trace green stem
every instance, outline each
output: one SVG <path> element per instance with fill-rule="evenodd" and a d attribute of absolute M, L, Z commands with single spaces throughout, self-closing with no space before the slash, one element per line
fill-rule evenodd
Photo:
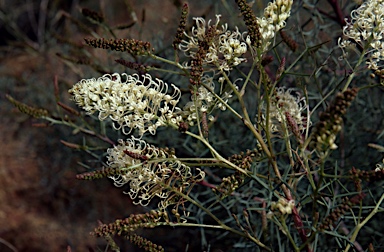
<path fill-rule="evenodd" d="M 254 69 L 255 69 L 257 63 L 255 60 L 251 68 L 251 69 L 248 74 L 245 81 L 244 82 L 243 87 L 241 89 L 240 93 L 242 96 L 245 92 L 246 87 L 249 82 L 250 82 L 250 78 L 252 74 Z"/>
<path fill-rule="evenodd" d="M 151 53 L 152 54 L 149 54 L 150 57 L 154 59 L 171 65 L 175 66 L 180 69 L 184 71 L 187 75 L 188 73 L 187 69 L 177 62 L 163 58 Z"/>
<path fill-rule="evenodd" d="M 115 145 L 115 143 L 110 139 L 106 136 L 101 135 L 96 133 L 95 131 L 83 128 L 84 127 L 78 127 L 80 126 L 68 122 L 63 120 L 57 120 L 53 118 L 49 117 L 44 117 L 42 118 L 54 124 L 60 124 L 71 127 L 72 128 L 77 129 L 82 132 L 96 137 L 103 141 L 112 145 Z"/>
<path fill-rule="evenodd" d="M 286 224 L 284 216 L 281 216 L 280 220 L 280 224 L 281 223 L 285 233 L 288 237 L 295 251 L 299 252 L 300 250 L 297 246 L 293 238 L 290 233 L 290 231 Z"/>
<path fill-rule="evenodd" d="M 348 252 L 351 247 L 351 243 L 353 243 L 355 242 L 358 235 L 358 234 L 363 226 L 377 213 L 378 213 L 378 210 L 381 204 L 384 199 L 384 195 L 383 193 L 379 201 L 376 205 L 374 209 L 372 211 L 362 222 L 357 225 L 350 239 L 350 244 L 349 242 L 344 251 L 344 252 Z"/>
<path fill-rule="evenodd" d="M 219 154 L 210 144 L 206 139 L 202 137 L 191 132 L 188 131 L 185 133 L 197 139 L 203 143 L 204 145 L 208 147 L 214 157 L 221 162 L 225 164 L 229 167 L 242 173 L 246 175 L 247 176 L 249 176 L 249 172 L 237 166 L 226 159 Z"/>
<path fill-rule="evenodd" d="M 346 91 L 354 77 L 355 77 L 357 70 L 357 69 L 363 61 L 365 57 L 366 52 L 368 51 L 371 46 L 371 42 L 373 39 L 372 34 L 371 36 L 367 41 L 362 52 L 361 53 L 359 58 L 356 64 L 353 69 L 352 73 L 349 76 L 342 90 L 343 92 Z"/>
<path fill-rule="evenodd" d="M 171 190 L 175 193 L 184 198 L 188 201 L 195 205 L 206 213 L 217 222 L 220 226 L 220 228 L 231 232 L 240 236 L 246 237 L 253 241 L 254 242 L 259 246 L 263 248 L 268 251 L 271 251 L 268 247 L 255 237 L 232 228 L 226 225 L 219 219 L 210 211 L 206 208 L 193 199 L 187 195 L 184 194 L 176 189 L 172 188 L 168 188 Z M 192 226 L 201 227 L 201 224 L 195 224 Z M 218 228 L 217 226 L 213 225 L 210 227 Z"/>
<path fill-rule="evenodd" d="M 237 97 L 241 105 L 244 116 L 244 117 L 241 118 L 244 124 L 249 128 L 260 144 L 263 150 L 267 156 L 271 161 L 272 157 L 272 156 L 261 135 L 256 129 L 252 123 L 251 121 L 244 102 L 240 93 L 239 92 L 229 79 L 225 72 L 221 71 L 222 74 L 230 86 Z"/>

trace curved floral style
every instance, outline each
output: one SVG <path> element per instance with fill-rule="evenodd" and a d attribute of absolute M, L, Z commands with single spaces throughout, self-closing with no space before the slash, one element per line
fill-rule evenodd
<path fill-rule="evenodd" d="M 216 20 L 215 24 L 211 25 L 211 19 L 207 22 L 201 17 L 194 18 L 196 25 L 192 29 L 191 36 L 184 32 L 189 41 L 183 40 L 179 47 L 188 57 L 194 57 L 199 47 L 199 43 L 203 41 L 206 35 L 206 32 L 209 27 L 215 27 L 215 32 L 213 40 L 209 47 L 204 59 L 203 58 L 204 64 L 212 64 L 219 67 L 220 70 L 229 71 L 234 67 L 247 60 L 241 56 L 247 52 L 247 45 L 242 39 L 242 33 L 240 33 L 237 27 L 232 31 L 228 30 L 228 25 L 226 24 L 219 26 L 220 18 L 221 15 L 216 15 Z"/>
<path fill-rule="evenodd" d="M 296 97 L 291 94 L 292 89 L 285 89 L 285 87 L 277 88 L 276 93 L 270 98 L 269 113 L 269 125 L 271 132 L 278 132 L 281 128 L 281 124 L 290 120 L 293 120 L 298 128 L 299 132 L 305 129 L 309 122 L 309 118 L 303 116 L 303 111 L 305 111 L 307 107 L 305 99 L 301 98 L 297 96 Z M 267 114 L 266 107 L 264 104 L 263 109 Z M 289 116 L 289 118 L 286 117 Z"/>
<path fill-rule="evenodd" d="M 112 168 L 129 170 L 123 175 L 110 176 L 114 180 L 114 184 L 119 187 L 128 184 L 129 188 L 128 194 L 135 204 L 139 204 L 144 206 L 149 204 L 154 197 L 158 197 L 162 201 L 158 204 L 161 209 L 165 209 L 169 205 L 178 203 L 171 199 L 176 195 L 167 187 L 177 188 L 178 191 L 188 194 L 187 189 L 195 183 L 204 179 L 205 173 L 197 168 L 196 175 L 192 174 L 191 168 L 183 164 L 178 160 L 176 160 L 176 156 L 154 146 L 148 144 L 143 140 L 141 140 L 133 137 L 125 141 L 120 139 L 118 145 L 108 149 L 107 165 Z"/>
<path fill-rule="evenodd" d="M 136 74 L 132 75 L 115 73 L 111 75 L 107 74 L 97 79 L 84 79 L 77 83 L 69 92 L 73 96 L 73 100 L 89 114 L 99 111 L 98 119 L 103 120 L 109 118 L 114 122 L 114 129 L 122 129 L 124 134 L 129 134 L 134 129 L 138 129 L 140 137 L 148 131 L 154 136 L 158 127 L 163 126 L 170 122 L 177 123 L 181 121 L 181 118 L 174 115 L 175 110 L 181 110 L 176 106 L 179 101 L 181 94 L 180 90 L 172 84 L 173 94 L 168 94 L 169 85 L 158 79 L 153 80 L 149 74 L 140 76 Z"/>
<path fill-rule="evenodd" d="M 208 118 L 211 122 L 215 117 L 211 114 L 215 109 L 219 109 L 223 111 L 227 109 L 224 103 L 227 103 L 232 96 L 232 91 L 227 92 L 223 92 L 220 97 L 224 102 L 220 102 L 205 86 L 199 86 L 197 93 L 197 99 L 193 102 L 193 94 L 191 98 L 192 101 L 188 102 L 183 108 L 182 114 L 185 118 L 186 122 L 191 126 L 194 126 L 196 122 L 199 115 L 206 112 L 208 114 Z M 211 91 L 215 91 L 215 85 L 212 77 L 207 75 L 202 76 L 202 81 Z M 218 81 L 224 81 L 222 78 Z"/>
<path fill-rule="evenodd" d="M 350 23 L 346 18 L 346 24 L 343 28 L 344 39 L 339 38 L 339 45 L 345 53 L 344 49 L 356 43 L 364 50 L 365 55 L 367 58 L 367 64 L 368 68 L 373 70 L 377 75 L 383 76 L 383 67 L 382 62 L 384 59 L 384 41 L 383 37 L 384 23 L 384 0 L 370 0 L 365 2 L 358 8 L 351 12 L 351 19 Z"/>

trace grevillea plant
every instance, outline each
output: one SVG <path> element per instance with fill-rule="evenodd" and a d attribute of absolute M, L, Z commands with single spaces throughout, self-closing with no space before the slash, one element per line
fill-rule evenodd
<path fill-rule="evenodd" d="M 304 1 L 276 0 L 268 3 L 264 10 L 243 0 L 236 0 L 239 27 L 224 22 L 225 14 L 217 14 L 212 20 L 201 17 L 188 18 L 188 4 L 182 5 L 180 22 L 173 43 L 166 47 L 171 54 L 163 53 L 148 42 L 132 39 L 119 39 L 113 37 L 87 37 L 84 42 L 91 47 L 121 53 L 121 57 L 115 61 L 125 67 L 126 72 L 110 72 L 77 82 L 69 90 L 72 102 L 80 108 L 80 112 L 62 102 L 58 102 L 65 116 L 55 116 L 50 111 L 29 106 L 8 96 L 9 101 L 26 114 L 71 127 L 111 145 L 99 155 L 103 161 L 76 177 L 83 180 L 110 178 L 134 204 L 142 206 L 143 212 L 96 227 L 92 235 L 105 238 L 115 251 L 119 250 L 113 238 L 118 235 L 148 251 L 164 251 L 166 244 L 156 244 L 137 233 L 137 229 L 150 229 L 165 226 L 198 229 L 201 248 L 204 252 L 217 247 L 225 251 L 363 251 L 383 248 L 384 240 L 370 240 L 365 229 L 382 212 L 384 168 L 380 157 L 365 167 L 356 167 L 341 153 L 353 151 L 344 145 L 351 126 L 350 107 L 357 112 L 364 103 L 353 104 L 361 93 L 366 98 L 366 89 L 383 94 L 384 22 L 384 1 L 369 0 L 360 5 L 354 5 L 349 18 L 335 1 L 330 1 L 337 17 L 333 19 L 323 13 L 330 27 L 339 25 L 338 34 L 332 33 L 334 41 L 326 41 L 319 33 L 321 27 L 318 19 L 300 19 L 313 7 Z M 84 9 L 84 15 L 104 28 L 108 26 L 98 13 Z M 376 150 L 363 145 L 359 146 L 367 153 L 384 149 L 379 143 L 370 143 Z M 89 121 L 112 126 L 99 132 Z M 64 142 L 69 148 L 84 149 L 81 144 Z M 84 62 L 100 72 L 100 67 L 84 59 L 76 63 Z M 309 22 L 313 26 L 309 32 L 306 26 Z M 184 250 L 188 251 L 187 239 Z"/>

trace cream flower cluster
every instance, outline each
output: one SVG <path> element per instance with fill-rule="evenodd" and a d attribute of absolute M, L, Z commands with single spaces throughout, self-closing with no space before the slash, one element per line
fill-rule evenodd
<path fill-rule="evenodd" d="M 200 116 L 204 111 L 208 116 L 208 120 L 212 121 L 214 118 L 211 114 L 213 110 L 218 109 L 222 110 L 222 111 L 226 110 L 225 104 L 219 101 L 208 89 L 203 86 L 201 86 L 198 88 L 196 100 L 192 94 L 191 101 L 184 106 L 182 114 L 186 117 L 186 122 L 191 126 L 195 125 L 198 116 Z M 213 78 L 206 75 L 202 76 L 202 81 L 210 90 L 215 91 L 215 86 L 213 80 Z M 231 97 L 232 97 L 231 92 L 224 92 L 220 97 L 226 104 Z M 222 81 L 225 78 L 221 78 Z"/>
<path fill-rule="evenodd" d="M 383 158 L 382 163 L 380 163 L 376 164 L 375 172 L 380 172 L 378 171 L 384 170 L 384 160 Z"/>
<path fill-rule="evenodd" d="M 358 8 L 351 12 L 351 21 L 346 20 L 347 24 L 343 28 L 344 39 L 339 38 L 339 46 L 343 49 L 356 43 L 365 50 L 365 54 L 367 57 L 367 64 L 368 68 L 374 70 L 376 74 L 384 75 L 384 72 L 380 72 L 383 68 L 382 62 L 384 59 L 384 41 L 383 37 L 384 25 L 384 0 L 370 0 L 365 2 Z"/>
<path fill-rule="evenodd" d="M 107 163 L 109 167 L 118 169 L 127 170 L 124 174 L 109 177 L 114 180 L 114 185 L 120 187 L 128 183 L 129 189 L 128 194 L 135 204 L 139 204 L 143 206 L 147 206 L 154 197 L 160 198 L 159 208 L 163 209 L 172 204 L 178 203 L 173 201 L 171 197 L 176 195 L 167 187 L 172 187 L 183 193 L 187 193 L 188 188 L 196 182 L 204 179 L 205 173 L 197 168 L 196 175 L 192 174 L 191 168 L 176 160 L 176 156 L 154 146 L 148 144 L 143 140 L 133 137 L 125 141 L 121 139 L 118 142 L 119 144 L 107 150 Z M 136 154 L 139 158 L 134 158 Z"/>
<path fill-rule="evenodd" d="M 77 83 L 69 91 L 72 96 L 73 100 L 89 114 L 99 111 L 98 119 L 103 120 L 110 118 L 114 123 L 113 125 L 115 129 L 122 129 L 124 134 L 129 134 L 134 129 L 138 129 L 140 137 L 147 131 L 154 135 L 157 128 L 171 122 L 177 124 L 181 121 L 181 116 L 176 117 L 174 112 L 181 110 L 176 106 L 180 98 L 181 94 L 179 89 L 172 84 L 173 94 L 168 94 L 169 85 L 158 79 L 153 80 L 149 74 L 141 76 L 136 74 L 132 75 L 114 73 L 111 75 L 107 74 L 97 79 L 84 79 Z"/>
<path fill-rule="evenodd" d="M 277 88 L 276 93 L 270 98 L 269 113 L 269 125 L 271 132 L 275 132 L 281 130 L 281 123 L 287 124 L 287 113 L 292 117 L 296 124 L 299 130 L 304 130 L 306 125 L 308 125 L 309 121 L 306 117 L 303 116 L 303 112 L 307 108 L 306 104 L 305 99 L 301 98 L 298 96 L 294 96 L 291 94 L 293 90 L 291 89 L 285 89 L 285 87 Z M 267 113 L 265 103 L 262 109 L 265 111 L 264 114 Z"/>
<path fill-rule="evenodd" d="M 275 214 L 282 215 L 287 215 L 292 214 L 293 209 L 295 206 L 295 202 L 296 201 L 292 200 L 289 201 L 284 198 L 280 197 L 282 198 L 279 198 L 278 202 L 273 202 L 272 201 L 270 209 L 272 210 L 267 213 L 267 218 L 271 219 Z"/>
<path fill-rule="evenodd" d="M 286 21 L 290 15 L 291 8 L 294 0 L 276 0 L 269 3 L 267 7 L 264 10 L 264 16 L 257 19 L 259 26 L 260 33 L 262 36 L 263 41 L 262 44 L 263 46 L 262 51 L 265 52 L 278 31 L 285 27 Z"/>
<path fill-rule="evenodd" d="M 229 71 L 234 67 L 247 60 L 241 56 L 247 51 L 247 45 L 242 39 L 242 35 L 236 26 L 235 32 L 227 29 L 228 25 L 226 24 L 219 27 L 220 15 L 216 15 L 216 24 L 211 25 L 211 19 L 207 22 L 201 17 L 194 18 L 196 25 L 192 29 L 192 34 L 190 35 L 184 33 L 189 40 L 183 40 L 179 46 L 180 50 L 184 51 L 185 55 L 189 57 L 194 57 L 199 47 L 199 42 L 205 41 L 206 31 L 210 26 L 215 27 L 215 34 L 212 42 L 203 60 L 205 64 L 212 64 L 219 67 L 220 70 Z"/>

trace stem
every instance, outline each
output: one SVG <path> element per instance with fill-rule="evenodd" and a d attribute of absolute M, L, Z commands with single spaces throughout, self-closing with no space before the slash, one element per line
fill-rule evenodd
<path fill-rule="evenodd" d="M 363 61 L 364 57 L 365 59 L 365 55 L 368 51 L 369 54 L 368 50 L 371 46 L 370 44 L 373 39 L 372 34 L 371 37 L 367 40 L 365 45 L 356 64 L 353 69 L 353 71 L 349 77 L 348 77 L 347 81 L 342 90 L 343 92 L 346 91 L 346 90 L 355 76 L 357 71 L 357 69 Z M 357 43 L 355 43 L 358 45 L 361 45 Z"/>
<path fill-rule="evenodd" d="M 213 156 L 218 160 L 224 163 L 229 166 L 229 167 L 242 173 L 248 176 L 250 175 L 249 172 L 237 166 L 221 156 L 209 143 L 207 140 L 202 137 L 191 132 L 188 131 L 185 133 L 199 140 L 209 148 Z"/>
<path fill-rule="evenodd" d="M 185 74 L 188 74 L 188 71 L 179 63 L 172 60 L 170 60 L 163 58 L 151 53 L 152 54 L 149 54 L 150 57 L 156 60 L 158 60 L 165 63 L 175 66 L 180 69 L 184 71 Z"/>
<path fill-rule="evenodd" d="M 242 119 L 242 116 L 239 114 L 230 106 L 218 95 L 209 87 L 204 83 L 201 83 L 203 87 L 204 86 L 214 97 L 215 95 L 215 98 L 219 101 L 229 110 L 237 117 L 240 119 Z"/>
<path fill-rule="evenodd" d="M 281 222 L 283 229 L 284 227 L 284 230 L 290 241 L 295 251 L 299 252 L 300 251 L 299 249 L 296 245 L 294 240 L 290 233 L 290 232 L 286 224 L 285 219 L 282 215 L 280 219 L 280 224 Z"/>
<path fill-rule="evenodd" d="M 54 124 L 60 124 L 71 127 L 75 129 L 77 129 L 84 133 L 94 136 L 98 138 L 103 141 L 112 145 L 115 145 L 115 143 L 110 139 L 106 136 L 105 136 L 98 134 L 94 131 L 83 128 L 63 120 L 60 121 L 50 117 L 44 117 L 42 118 Z"/>
<path fill-rule="evenodd" d="M 240 93 L 242 96 L 245 92 L 245 89 L 247 85 L 250 81 L 250 78 L 252 74 L 254 69 L 255 69 L 257 62 L 258 61 L 254 61 L 253 65 L 252 65 L 251 69 L 248 74 L 245 81 L 244 82 L 243 87 L 241 89 Z"/>
<path fill-rule="evenodd" d="M 190 202 L 195 205 L 206 213 L 217 222 L 220 226 L 220 228 L 231 232 L 238 235 L 249 238 L 251 240 L 261 247 L 268 251 L 271 251 L 268 247 L 255 237 L 251 236 L 250 234 L 241 232 L 226 225 L 219 219 L 210 211 L 206 208 L 193 199 L 174 188 L 170 187 L 169 189 L 180 196 L 181 196 Z M 212 225 L 206 225 L 206 227 L 217 228 L 219 227 Z M 203 226 L 200 224 L 194 224 L 193 226 L 199 227 Z"/>
<path fill-rule="evenodd" d="M 233 91 L 237 97 L 241 105 L 244 116 L 244 117 L 241 118 L 244 124 L 249 128 L 260 144 L 263 150 L 270 160 L 272 156 L 261 135 L 256 129 L 253 125 L 251 121 L 244 102 L 241 95 L 229 79 L 225 72 L 221 71 L 222 74 L 225 78 L 231 87 Z"/>
<path fill-rule="evenodd" d="M 268 126 L 269 118 L 269 94 L 266 94 L 267 104 L 267 117 L 266 119 L 267 123 L 266 128 L 268 144 L 269 144 L 269 149 L 268 148 L 263 141 L 265 147 L 268 151 L 269 155 L 268 156 L 273 169 L 276 176 L 280 181 L 283 181 L 282 178 L 281 174 L 277 165 L 276 158 L 272 152 L 269 152 L 269 150 L 273 150 L 271 139 L 269 135 L 269 124 Z M 303 223 L 296 207 L 295 205 L 292 210 L 292 215 L 294 222 L 296 228 L 303 243 L 305 244 L 307 241 L 307 237 L 305 232 Z M 293 200 L 294 200 L 290 191 L 286 184 L 282 183 L 281 185 L 281 189 L 282 189 L 285 196 L 288 201 Z M 312 251 L 312 250 L 307 242 L 306 249 L 308 252 Z M 261 75 L 261 78 L 267 78 L 265 77 L 264 76 L 264 72 L 260 71 Z M 266 86 L 267 81 L 264 81 L 265 85 L 265 89 L 268 90 Z"/>
<path fill-rule="evenodd" d="M 357 225 L 350 239 L 350 244 L 349 242 L 344 251 L 345 252 L 349 252 L 347 251 L 351 248 L 351 243 L 354 243 L 356 240 L 358 234 L 362 227 L 377 213 L 378 213 L 378 210 L 381 204 L 384 199 L 384 194 L 383 194 L 373 210 L 372 211 L 362 222 Z"/>

